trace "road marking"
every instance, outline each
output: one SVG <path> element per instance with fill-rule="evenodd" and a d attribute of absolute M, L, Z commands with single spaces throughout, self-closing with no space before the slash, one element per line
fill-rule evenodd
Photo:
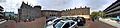
<path fill-rule="evenodd" d="M 1 21 L 0 24 L 1 24 L 7 21 L 8 20 L 3 20 L 5 21 Z"/>

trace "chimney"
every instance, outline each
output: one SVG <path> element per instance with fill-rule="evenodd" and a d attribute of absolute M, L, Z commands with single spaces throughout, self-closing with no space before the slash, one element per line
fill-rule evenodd
<path fill-rule="evenodd" d="M 28 6 L 28 1 L 27 4 Z"/>
<path fill-rule="evenodd" d="M 87 6 L 84 7 L 87 8 Z"/>
<path fill-rule="evenodd" d="M 75 8 L 76 10 L 76 7 Z"/>
<path fill-rule="evenodd" d="M 72 8 L 68 9 L 71 10 L 71 9 Z"/>

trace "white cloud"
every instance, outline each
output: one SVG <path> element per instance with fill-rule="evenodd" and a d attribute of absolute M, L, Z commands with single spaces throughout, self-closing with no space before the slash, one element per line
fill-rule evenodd
<path fill-rule="evenodd" d="M 103 5 L 102 6 L 102 7 L 97 10 L 102 10 L 102 11 L 108 7 L 113 3 L 117 1 L 116 0 L 112 1 L 107 0 L 109 1 L 109 2 Z"/>
<path fill-rule="evenodd" d="M 0 0 L 0 3 L 6 2 L 6 0 Z"/>
<path fill-rule="evenodd" d="M 2 0 L 0 2 L 2 2 L 2 3 L 0 3 L 1 6 L 4 7 L 4 11 L 7 11 L 7 12 L 15 12 L 15 13 L 18 13 L 18 9 L 21 6 L 22 3 L 22 1 L 24 1 L 26 3 L 28 2 L 29 5 L 33 5 L 33 6 L 37 4 L 35 0 L 4 0 L 4 1 Z M 5 2 L 4 2 L 5 1 Z"/>
<path fill-rule="evenodd" d="M 52 9 L 53 10 L 63 10 L 67 8 L 67 9 L 71 8 L 75 8 L 75 7 L 79 8 L 81 6 L 87 6 L 91 7 L 91 12 L 94 11 L 103 10 L 109 6 L 109 5 L 115 1 L 117 0 L 0 0 L 0 2 L 3 2 L 1 3 L 0 4 L 0 5 L 4 7 L 5 9 L 3 10 L 8 11 L 15 11 L 13 12 L 17 13 L 17 10 L 20 6 L 22 1 L 24 1 L 26 4 L 28 1 L 28 4 L 33 6 L 37 5 L 41 5 L 42 7 L 42 9 L 48 10 Z"/>
<path fill-rule="evenodd" d="M 96 1 L 92 1 L 87 5 L 91 7 L 91 12 L 96 11 L 102 11 L 108 7 L 109 6 L 117 0 L 96 0 L 98 1 L 94 0 Z"/>
<path fill-rule="evenodd" d="M 38 5 L 37 4 L 37 0 L 21 0 L 24 1 L 26 3 L 27 3 L 32 6 Z"/>
<path fill-rule="evenodd" d="M 20 0 L 19 1 L 17 0 L 4 0 L 7 2 L 0 3 L 0 4 L 4 9 L 4 11 L 13 12 L 17 13 L 17 9 L 20 4 L 17 4 L 21 2 Z"/>

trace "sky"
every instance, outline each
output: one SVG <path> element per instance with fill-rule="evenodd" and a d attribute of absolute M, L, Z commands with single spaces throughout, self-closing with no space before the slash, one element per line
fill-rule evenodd
<path fill-rule="evenodd" d="M 4 12 L 13 12 L 18 13 L 18 11 L 17 11 L 20 6 L 21 6 L 22 2 L 23 1 L 26 3 L 27 3 L 32 6 L 38 5 L 42 6 L 42 10 L 60 10 L 71 9 L 69 8 L 74 9 L 75 7 L 78 8 L 86 6 L 90 7 L 92 9 L 90 10 L 91 12 L 96 11 L 103 10 L 109 6 L 117 0 L 1 0 L 0 1 L 0 5 L 4 8 Z"/>

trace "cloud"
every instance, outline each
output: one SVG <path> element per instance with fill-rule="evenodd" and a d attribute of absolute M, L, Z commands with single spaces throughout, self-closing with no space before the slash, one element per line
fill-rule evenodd
<path fill-rule="evenodd" d="M 1 3 L 1 6 L 3 6 L 4 10 L 7 11 L 13 10 L 13 4 L 15 3 L 11 3 L 12 1 L 5 0 L 7 1 L 3 3 Z"/>
<path fill-rule="evenodd" d="M 6 2 L 6 0 L 0 0 L 0 3 Z"/>
<path fill-rule="evenodd" d="M 71 8 L 75 8 L 75 7 L 79 8 L 81 6 L 87 6 L 92 8 L 90 9 L 95 11 L 98 10 L 103 10 L 111 4 L 117 0 L 39 0 L 38 3 L 43 6 L 43 9 L 49 9 L 47 10 L 51 9 L 62 10 L 68 8 L 68 9 Z M 106 5 L 108 6 L 105 6 Z"/>
<path fill-rule="evenodd" d="M 1 3 L 0 4 L 4 9 L 4 11 L 11 12 L 19 13 L 18 12 L 18 8 L 21 6 L 22 2 L 23 1 L 26 3 L 29 2 L 28 4 L 32 6 L 36 5 L 38 3 L 34 3 L 37 2 L 35 0 L 0 0 L 0 2 L 3 2 Z"/>
<path fill-rule="evenodd" d="M 85 0 L 86 3 L 85 4 L 91 8 L 90 12 L 97 11 L 101 11 L 105 9 L 117 0 Z"/>
<path fill-rule="evenodd" d="M 0 4 L 4 9 L 4 11 L 10 12 L 14 12 L 17 13 L 17 10 L 21 4 L 19 3 L 22 1 L 18 0 L 5 0 L 5 2 L 1 3 Z"/>
<path fill-rule="evenodd" d="M 19 11 L 17 11 L 20 6 L 22 1 L 26 2 L 25 3 L 29 2 L 27 3 L 32 6 L 39 5 L 43 6 L 42 7 L 42 9 L 47 10 L 62 10 L 72 8 L 76 8 L 74 7 L 80 8 L 80 6 L 87 6 L 91 8 L 91 11 L 97 11 L 95 10 L 99 11 L 97 10 L 103 10 L 109 6 L 111 4 L 117 0 L 0 0 L 0 5 L 4 7 L 5 9 L 3 10 L 8 11 L 12 11 L 16 13 Z"/>
<path fill-rule="evenodd" d="M 97 8 L 97 10 L 103 7 L 103 6 L 106 7 L 108 7 L 103 5 L 108 5 L 112 4 L 112 2 L 116 1 L 114 0 L 91 0 L 93 1 L 89 0 L 88 0 L 86 4 L 92 8 L 94 10 L 96 10 Z"/>
<path fill-rule="evenodd" d="M 71 2 L 73 1 L 69 0 L 39 0 L 38 2 L 42 7 L 43 5 L 43 9 L 59 9 L 57 10 L 61 9 L 62 11 L 62 9 L 70 7 L 72 5 Z"/>
<path fill-rule="evenodd" d="M 37 5 L 37 0 L 21 0 L 24 1 L 25 3 L 29 3 L 27 4 L 33 6 Z"/>

